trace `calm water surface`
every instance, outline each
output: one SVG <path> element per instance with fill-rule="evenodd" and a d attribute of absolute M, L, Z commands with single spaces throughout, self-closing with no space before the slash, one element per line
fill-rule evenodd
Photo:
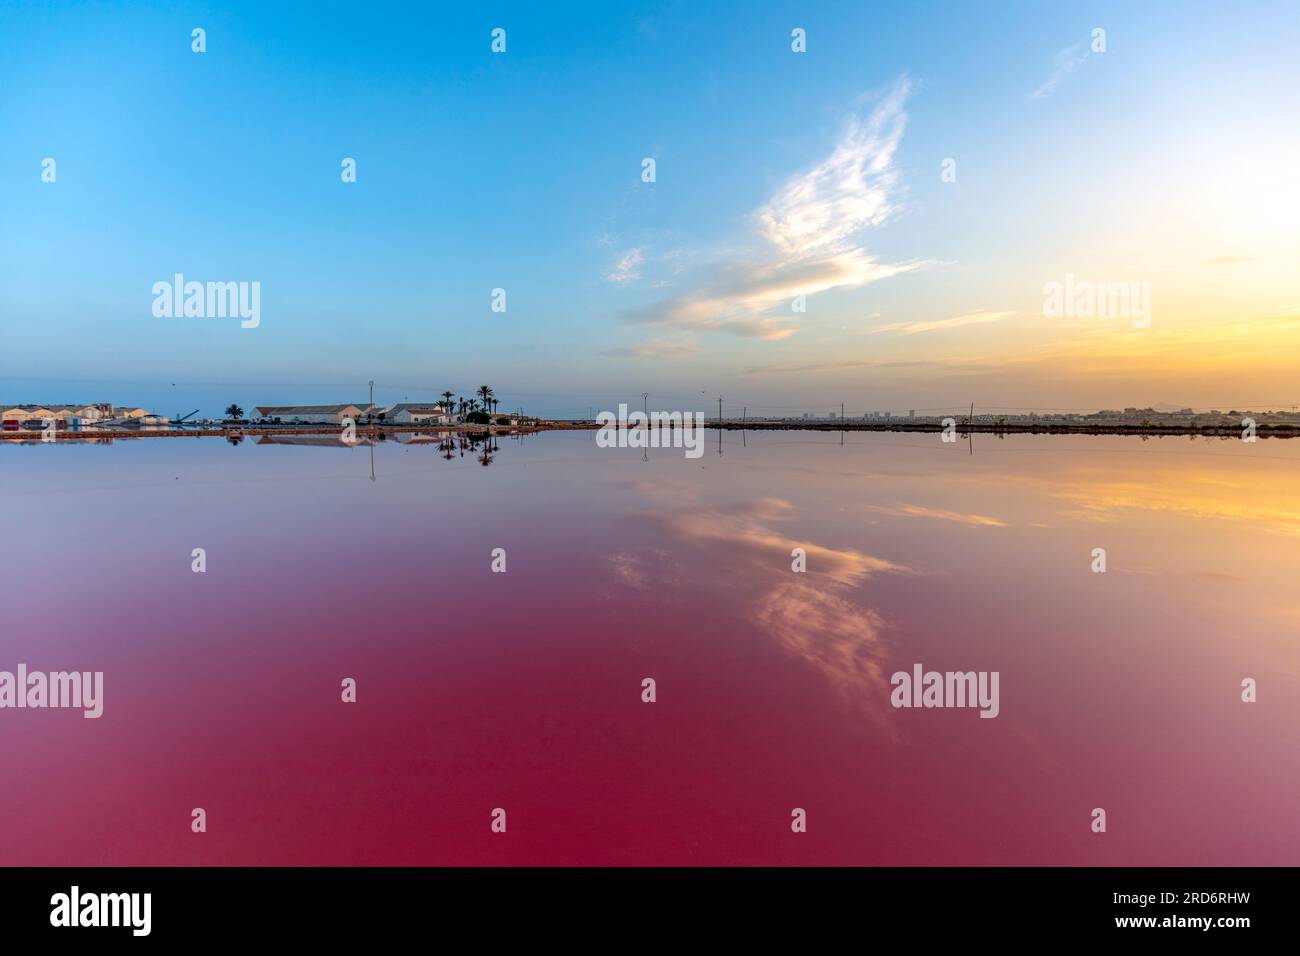
<path fill-rule="evenodd" d="M 63 710 L 0 710 L 0 864 L 1292 864 L 1300 863 L 1300 496 L 1300 442 L 974 435 L 973 448 L 909 434 L 727 433 L 698 461 L 671 450 L 597 449 L 589 431 L 500 438 L 495 452 L 389 441 L 372 448 L 231 444 L 219 439 L 144 439 L 104 445 L 0 446 L 0 578 L 5 584 L 0 670 L 103 670 L 104 717 Z M 888 676 L 920 662 L 928 669 L 1000 672 L 1000 716 L 981 720 L 974 710 L 893 710 Z M 189 832 L 193 807 L 207 809 L 208 833 Z M 1094 806 L 1109 813 L 1107 834 L 1089 832 Z M 489 572 L 492 549 L 507 549 L 507 574 Z M 358 703 L 340 702 L 342 678 L 357 679 Z M 507 809 L 508 833 L 489 832 L 494 807 Z M 807 809 L 808 833 L 790 832 L 793 807 Z M 1258 703 L 1240 701 L 1242 678 L 1258 680 Z M 793 547 L 807 550 L 808 573 L 791 572 Z M 207 549 L 207 573 L 191 573 L 193 548 Z M 657 703 L 641 702 L 642 678 L 657 680 Z M 1107 549 L 1108 573 L 1090 571 L 1096 547 Z"/>

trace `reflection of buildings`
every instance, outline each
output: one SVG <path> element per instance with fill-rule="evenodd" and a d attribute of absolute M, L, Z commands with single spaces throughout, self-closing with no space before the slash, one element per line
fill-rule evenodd
<path fill-rule="evenodd" d="M 139 440 L 139 436 L 132 434 L 124 434 L 119 436 L 109 437 L 82 437 L 60 438 L 58 442 L 72 441 L 79 445 L 110 445 L 120 441 Z M 39 437 L 39 433 L 32 433 L 32 437 L 25 437 L 14 439 L 8 439 L 0 443 L 6 446 L 12 445 L 19 446 L 43 446 L 50 443 Z"/>
<path fill-rule="evenodd" d="M 325 424 L 341 424 L 348 418 L 355 420 L 375 412 L 377 407 L 372 404 L 367 403 L 360 405 L 352 404 L 289 406 L 257 406 L 255 410 L 263 418 L 277 419 L 283 422 L 295 422 Z"/>
<path fill-rule="evenodd" d="M 440 444 L 445 441 L 451 440 L 452 436 L 450 432 L 394 432 L 390 435 L 384 436 L 389 440 L 404 444 L 418 445 L 429 444 Z"/>
<path fill-rule="evenodd" d="M 256 445 L 283 445 L 317 447 L 352 447 L 376 444 L 376 439 L 364 436 L 358 436 L 354 442 L 342 442 L 338 435 L 331 434 L 319 435 L 278 435 L 262 434 L 257 438 Z"/>

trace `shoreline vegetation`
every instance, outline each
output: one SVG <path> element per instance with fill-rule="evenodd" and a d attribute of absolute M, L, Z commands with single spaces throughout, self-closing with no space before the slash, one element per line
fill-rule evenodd
<path fill-rule="evenodd" d="M 706 421 L 706 429 L 730 431 L 797 431 L 941 433 L 951 427 L 960 437 L 970 433 L 1002 435 L 1015 434 L 1118 436 L 1195 436 L 1242 440 L 1245 429 L 1239 424 L 1146 423 L 972 422 L 957 421 L 952 427 L 938 421 L 913 420 L 867 421 L 741 421 Z M 247 437 L 305 435 L 343 435 L 344 427 L 328 425 L 246 425 L 210 426 L 163 425 L 132 428 L 84 428 L 55 431 L 51 440 L 43 440 L 39 431 L 0 431 L 0 440 L 39 444 L 112 439 L 180 437 Z M 353 432 L 359 438 L 374 439 L 404 433 L 481 435 L 526 434 L 554 430 L 600 430 L 597 422 L 556 420 L 510 425 L 489 423 L 384 425 L 358 425 Z M 1300 438 L 1300 423 L 1259 423 L 1253 432 L 1256 438 Z"/>

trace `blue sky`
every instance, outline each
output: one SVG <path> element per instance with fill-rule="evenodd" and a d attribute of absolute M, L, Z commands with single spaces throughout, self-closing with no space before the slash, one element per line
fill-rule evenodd
<path fill-rule="evenodd" d="M 972 401 L 1036 407 L 1286 400 L 1284 370 L 1245 366 L 1206 381 L 1204 363 L 1241 349 L 1222 325 L 1284 321 L 1300 298 L 1294 287 L 1296 196 L 1297 9 L 1294 4 L 901 3 L 464 5 L 412 13 L 402 4 L 4 4 L 0 16 L 0 329 L 20 350 L 0 354 L 0 397 L 7 401 L 103 400 L 149 404 L 165 414 L 227 403 L 355 401 L 372 378 L 384 403 L 492 383 L 506 407 L 575 416 L 650 391 L 658 407 L 692 409 L 722 393 L 759 411 L 937 407 Z M 1068 271 L 1105 280 L 1150 279 L 1162 309 L 1157 331 L 1140 347 L 1043 319 L 1041 286 Z M 256 330 L 222 318 L 155 318 L 150 287 L 178 272 L 198 281 L 260 281 L 263 319 Z M 787 304 L 795 285 L 813 289 L 805 314 Z M 342 157 L 356 158 L 358 182 L 340 182 Z M 493 27 L 507 30 L 507 53 L 489 51 Z M 807 53 L 790 51 L 792 28 L 807 30 Z M 1088 51 L 1093 28 L 1106 29 L 1105 54 Z M 191 52 L 192 28 L 207 30 L 207 53 Z M 42 158 L 57 160 L 57 182 L 41 182 Z M 489 310 L 495 287 L 507 290 L 507 313 Z M 657 182 L 641 182 L 642 158 L 656 159 Z M 955 158 L 957 182 L 941 181 L 940 163 Z"/>

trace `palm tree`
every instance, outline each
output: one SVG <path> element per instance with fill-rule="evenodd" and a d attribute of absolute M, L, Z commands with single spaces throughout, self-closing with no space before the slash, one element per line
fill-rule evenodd
<path fill-rule="evenodd" d="M 443 404 L 445 409 L 451 410 L 455 407 L 451 405 L 451 400 L 454 393 L 450 390 L 445 390 L 440 396 L 444 399 Z"/>
<path fill-rule="evenodd" d="M 225 413 L 228 418 L 237 420 L 242 418 L 244 414 L 244 410 L 238 405 L 233 403 L 225 409 Z"/>
<path fill-rule="evenodd" d="M 486 409 L 493 395 L 493 389 L 487 385 L 480 385 L 477 390 L 477 393 L 482 400 L 483 404 Z"/>
<path fill-rule="evenodd" d="M 467 413 L 468 405 L 467 400 L 462 396 L 459 399 L 459 411 L 462 416 Z"/>

